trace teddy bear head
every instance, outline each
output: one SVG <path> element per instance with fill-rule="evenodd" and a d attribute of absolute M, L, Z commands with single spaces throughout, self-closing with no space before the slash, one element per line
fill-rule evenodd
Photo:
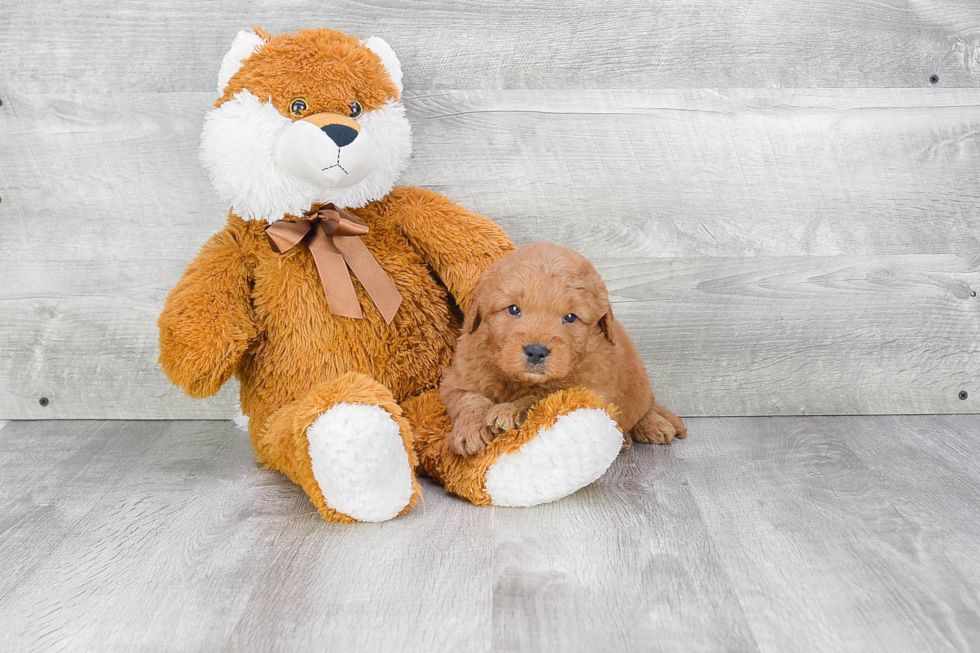
<path fill-rule="evenodd" d="M 217 191 L 237 215 L 247 219 L 279 220 L 284 215 L 301 215 L 317 203 L 333 203 L 342 208 L 357 208 L 388 194 L 407 165 L 411 150 L 411 130 L 401 102 L 401 65 L 389 45 L 377 36 L 365 40 L 326 28 L 271 36 L 259 28 L 238 33 L 221 66 L 218 78 L 219 99 L 206 116 L 201 141 L 201 158 Z"/>

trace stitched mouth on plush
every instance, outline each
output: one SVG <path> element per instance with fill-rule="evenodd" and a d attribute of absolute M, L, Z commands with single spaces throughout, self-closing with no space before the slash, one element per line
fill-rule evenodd
<path fill-rule="evenodd" d="M 320 127 L 305 120 L 298 120 L 291 123 L 284 129 L 277 142 L 275 155 L 278 165 L 287 175 L 321 189 L 332 189 L 352 186 L 363 180 L 374 170 L 377 161 L 376 152 L 370 133 L 363 129 L 352 139 L 338 144 Z"/>

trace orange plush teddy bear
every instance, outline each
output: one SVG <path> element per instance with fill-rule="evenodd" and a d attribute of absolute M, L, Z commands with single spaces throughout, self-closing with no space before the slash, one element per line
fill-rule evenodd
<path fill-rule="evenodd" d="M 436 391 L 443 369 L 450 364 L 460 324 L 454 301 L 465 310 L 482 271 L 514 247 L 500 227 L 429 190 L 394 186 L 410 157 L 411 132 L 401 101 L 401 65 L 386 42 L 323 29 L 271 36 L 259 28 L 238 34 L 220 67 L 217 102 L 204 121 L 200 155 L 219 194 L 232 206 L 226 227 L 207 242 L 168 297 L 159 321 L 162 368 L 171 380 L 194 397 L 212 396 L 233 373 L 240 380 L 242 407 L 258 459 L 298 483 L 327 521 L 385 521 L 410 511 L 419 497 L 416 470 L 434 477 L 448 490 L 479 505 L 532 505 L 564 497 L 598 478 L 615 458 L 623 439 L 605 404 L 588 390 L 575 389 L 550 395 L 533 409 L 521 429 L 503 434 L 477 456 L 459 457 L 448 446 L 449 421 Z"/>

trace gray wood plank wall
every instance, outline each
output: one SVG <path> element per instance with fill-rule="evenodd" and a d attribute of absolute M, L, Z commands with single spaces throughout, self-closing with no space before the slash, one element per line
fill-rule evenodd
<path fill-rule="evenodd" d="M 225 214 L 196 158 L 198 137 L 221 57 L 236 31 L 254 22 L 274 32 L 311 25 L 384 36 L 400 54 L 406 73 L 406 104 L 415 129 L 416 154 L 404 182 L 431 187 L 496 220 L 520 243 L 549 238 L 593 257 L 608 281 L 619 315 L 637 340 L 661 399 L 683 415 L 726 415 L 978 412 L 980 356 L 980 210 L 980 4 L 972 0 L 816 0 L 812 2 L 636 0 L 598 6 L 591 2 L 302 2 L 258 7 L 229 2 L 199 3 L 33 2 L 10 0 L 0 13 L 0 418 L 219 418 L 235 413 L 235 387 L 208 401 L 189 400 L 170 387 L 157 368 L 155 319 L 166 293 L 205 239 L 224 224 Z"/>

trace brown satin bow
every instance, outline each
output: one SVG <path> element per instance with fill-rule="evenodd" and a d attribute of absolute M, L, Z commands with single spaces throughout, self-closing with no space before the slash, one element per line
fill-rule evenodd
<path fill-rule="evenodd" d="M 355 274 L 387 323 L 391 322 L 402 301 L 402 297 L 389 277 L 359 237 L 369 232 L 369 227 L 355 217 L 332 204 L 328 204 L 298 221 L 293 222 L 280 220 L 266 228 L 266 234 L 274 251 L 282 255 L 301 242 L 305 242 L 313 257 L 330 311 L 334 315 L 359 319 L 363 316 L 347 267 Z"/>

